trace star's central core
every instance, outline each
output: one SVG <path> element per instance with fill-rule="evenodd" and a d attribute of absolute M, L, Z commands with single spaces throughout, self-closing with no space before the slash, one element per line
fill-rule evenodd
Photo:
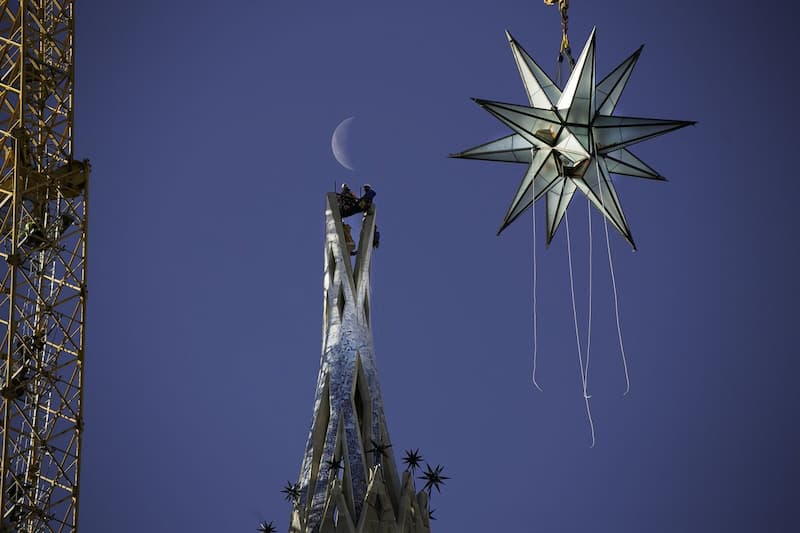
<path fill-rule="evenodd" d="M 583 158 L 574 162 L 569 159 L 562 154 L 557 154 L 562 166 L 562 175 L 568 178 L 577 179 L 583 179 L 584 176 L 589 166 L 591 159 L 589 158 Z"/>

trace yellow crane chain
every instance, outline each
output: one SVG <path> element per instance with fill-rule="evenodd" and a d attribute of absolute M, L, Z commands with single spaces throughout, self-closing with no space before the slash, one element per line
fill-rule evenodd
<path fill-rule="evenodd" d="M 568 16 L 569 0 L 544 0 L 545 5 L 552 6 L 557 4 L 561 18 L 562 38 L 560 47 L 558 60 L 560 64 L 566 54 L 571 68 L 574 67 L 575 60 L 572 56 L 568 35 Z"/>

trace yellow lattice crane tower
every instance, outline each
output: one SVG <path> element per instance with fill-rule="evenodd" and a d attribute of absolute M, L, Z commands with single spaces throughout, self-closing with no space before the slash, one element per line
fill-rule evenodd
<path fill-rule="evenodd" d="M 0 481 L 0 532 L 73 532 L 77 530 L 82 416 L 82 398 L 86 297 L 86 261 L 88 161 L 73 160 L 74 0 L 0 0 L 0 235 L 0 330 L 3 334 L 0 361 L 2 458 Z"/>

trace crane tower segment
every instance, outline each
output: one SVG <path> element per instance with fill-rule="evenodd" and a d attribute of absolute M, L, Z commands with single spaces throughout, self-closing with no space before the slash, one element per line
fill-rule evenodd
<path fill-rule="evenodd" d="M 77 531 L 82 418 L 82 399 L 86 298 L 86 252 L 89 163 L 73 159 L 74 41 L 74 0 L 0 0 L 0 280 L 0 329 L 2 336 L 0 368 L 1 425 L 0 532 L 72 532 Z"/>

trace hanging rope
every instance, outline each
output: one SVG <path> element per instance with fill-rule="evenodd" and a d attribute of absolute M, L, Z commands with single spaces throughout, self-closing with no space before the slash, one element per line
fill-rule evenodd
<path fill-rule="evenodd" d="M 626 384 L 626 388 L 623 396 L 625 396 L 629 393 L 630 387 L 630 382 L 627 363 L 621 331 L 619 313 L 618 296 L 612 259 L 607 221 L 605 221 L 605 234 L 608 253 L 609 265 L 612 281 L 615 309 L 615 314 L 618 337 L 624 369 Z"/>
<path fill-rule="evenodd" d="M 566 229 L 570 282 L 574 323 L 575 329 L 576 340 L 583 393 L 588 421 L 590 426 L 592 442 L 591 447 L 595 447 L 595 431 L 589 403 L 590 396 L 586 393 L 587 383 L 586 373 L 588 369 L 584 367 L 583 356 L 582 358 L 580 339 L 575 298 L 575 294 L 573 276 L 573 270 L 571 252 L 570 232 L 569 228 L 568 213 L 564 212 L 564 218 Z"/>
<path fill-rule="evenodd" d="M 589 269 L 588 276 L 588 319 L 585 363 L 584 386 L 584 395 L 590 397 L 588 393 L 588 380 L 590 353 L 592 326 L 592 311 L 593 279 L 592 256 L 593 254 L 592 239 L 591 203 L 587 196 L 588 241 L 588 265 Z"/>
<path fill-rule="evenodd" d="M 533 303 L 533 359 L 532 382 L 539 391 L 543 391 L 536 380 L 537 358 L 538 339 L 537 338 L 537 300 L 536 296 L 537 286 L 536 248 L 536 227 L 535 202 L 531 205 L 533 224 Z"/>

